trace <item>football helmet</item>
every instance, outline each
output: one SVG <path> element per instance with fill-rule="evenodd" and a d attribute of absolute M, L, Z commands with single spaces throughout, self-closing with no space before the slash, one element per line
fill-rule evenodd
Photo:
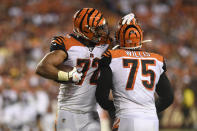
<path fill-rule="evenodd" d="M 73 28 L 74 33 L 78 36 L 84 37 L 84 38 L 92 41 L 96 43 L 98 43 L 104 37 L 108 36 L 109 34 L 109 32 L 107 22 L 105 18 L 104 19 L 103 14 L 96 9 L 92 8 L 82 8 L 82 9 L 77 11 L 74 15 L 73 19 L 74 25 L 74 30 Z"/>
<path fill-rule="evenodd" d="M 122 19 L 120 22 L 118 26 L 118 28 L 115 34 L 116 41 L 119 43 L 120 47 L 120 48 L 129 49 L 137 49 L 141 48 L 143 39 L 143 34 L 142 30 L 140 26 L 137 22 L 135 18 L 134 18 L 130 21 L 129 25 L 128 23 L 122 24 Z"/>

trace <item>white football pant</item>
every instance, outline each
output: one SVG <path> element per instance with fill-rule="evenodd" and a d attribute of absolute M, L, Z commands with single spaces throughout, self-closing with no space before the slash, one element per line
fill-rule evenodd
<path fill-rule="evenodd" d="M 129 118 L 120 118 L 120 120 L 118 124 L 116 122 L 116 128 L 112 130 L 115 131 L 159 131 L 159 123 L 158 119 L 152 118 L 141 118 L 135 117 L 131 117 Z"/>
<path fill-rule="evenodd" d="M 100 122 L 99 117 L 97 112 L 85 113 L 81 113 L 79 114 L 71 112 L 64 110 L 59 110 L 57 117 L 56 130 L 57 131 L 99 131 L 101 130 L 100 126 Z"/>

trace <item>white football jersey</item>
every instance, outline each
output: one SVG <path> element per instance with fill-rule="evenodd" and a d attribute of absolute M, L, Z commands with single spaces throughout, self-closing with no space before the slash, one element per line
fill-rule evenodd
<path fill-rule="evenodd" d="M 159 55 L 154 53 L 150 53 L 142 51 L 132 51 L 120 49 L 116 50 L 114 50 L 110 51 L 112 58 L 110 65 L 111 71 L 112 69 L 113 91 L 114 103 L 116 108 L 117 114 L 117 116 L 120 116 L 133 115 L 138 112 L 142 112 L 147 113 L 147 114 L 156 116 L 156 111 L 154 95 L 156 86 L 159 80 L 160 76 L 164 71 L 165 70 L 164 66 L 165 66 L 163 57 Z"/>
<path fill-rule="evenodd" d="M 98 45 L 97 45 L 93 48 L 88 47 L 84 45 L 86 43 L 82 43 L 73 36 L 71 35 L 68 35 L 60 40 L 64 40 L 64 45 L 61 49 L 66 51 L 68 55 L 68 57 L 63 64 L 68 65 L 73 67 L 77 67 L 77 71 L 82 71 L 83 74 L 82 79 L 79 83 L 75 84 L 74 83 L 70 84 L 62 84 L 60 85 L 60 89 L 58 97 L 58 108 L 60 109 L 69 110 L 75 112 L 83 113 L 93 111 L 97 110 L 96 109 L 96 101 L 95 96 L 96 86 L 96 82 L 99 73 L 97 69 L 98 69 L 98 61 L 105 50 L 108 48 L 109 44 L 106 44 L 102 43 Z M 57 38 L 54 41 L 53 39 L 52 44 L 60 45 Z"/>

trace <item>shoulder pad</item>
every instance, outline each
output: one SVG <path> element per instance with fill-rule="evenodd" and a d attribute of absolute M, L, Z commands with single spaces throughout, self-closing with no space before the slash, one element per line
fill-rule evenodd
<path fill-rule="evenodd" d="M 167 71 L 165 59 L 163 59 L 163 67 L 162 68 L 164 71 L 165 73 Z"/>
<path fill-rule="evenodd" d="M 110 50 L 105 51 L 102 55 L 102 57 L 111 57 L 111 53 Z"/>
<path fill-rule="evenodd" d="M 111 64 L 111 58 L 112 60 L 111 54 L 109 50 L 107 50 L 107 52 L 106 50 L 102 56 L 101 60 L 99 60 L 99 68 L 106 67 L 104 66 L 109 66 L 110 62 Z"/>
<path fill-rule="evenodd" d="M 51 44 L 50 51 L 57 50 L 62 50 L 66 52 L 66 46 L 65 45 L 66 41 L 64 37 L 62 36 L 57 36 L 53 37 L 53 38 L 51 42 Z"/>

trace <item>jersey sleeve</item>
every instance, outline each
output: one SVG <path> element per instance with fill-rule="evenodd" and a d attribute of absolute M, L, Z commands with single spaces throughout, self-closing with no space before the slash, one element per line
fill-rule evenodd
<path fill-rule="evenodd" d="M 111 62 L 112 57 L 110 51 L 108 50 L 106 51 L 105 51 L 103 55 L 102 56 L 102 57 L 99 61 L 99 68 L 105 67 L 109 66 L 109 65 Z"/>
<path fill-rule="evenodd" d="M 110 90 L 112 87 L 112 72 L 110 67 L 108 65 L 107 67 L 103 67 L 101 70 L 99 78 L 97 83 L 96 94 L 95 92 L 96 99 L 99 104 L 103 109 L 107 110 L 112 120 L 116 119 L 115 118 L 115 107 L 113 101 L 109 100 L 109 96 Z"/>
<path fill-rule="evenodd" d="M 168 79 L 165 73 L 163 73 L 160 77 L 158 84 L 156 86 L 156 91 L 159 97 L 158 96 L 158 100 L 157 98 L 155 102 L 156 108 L 158 113 L 164 110 L 173 103 L 174 97 L 174 93 L 169 80 Z"/>
<path fill-rule="evenodd" d="M 166 72 L 167 71 L 165 59 L 163 59 L 163 68 L 162 66 L 163 72 Z"/>
<path fill-rule="evenodd" d="M 63 36 L 57 36 L 53 37 L 53 38 L 51 42 L 50 51 L 51 52 L 55 50 L 64 50 L 62 51 L 66 52 L 65 42 L 66 44 L 66 42 Z"/>

